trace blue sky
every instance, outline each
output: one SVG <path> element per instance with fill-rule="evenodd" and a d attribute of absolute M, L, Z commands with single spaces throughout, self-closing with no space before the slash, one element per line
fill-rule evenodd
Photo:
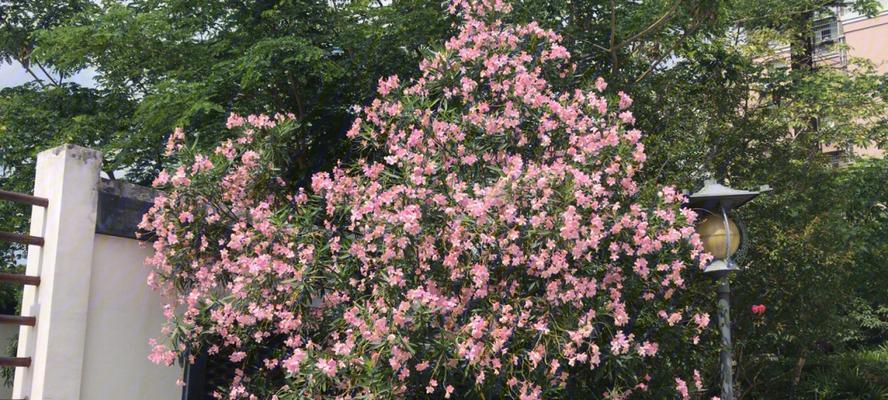
<path fill-rule="evenodd" d="M 0 88 L 17 86 L 28 82 L 34 80 L 19 63 L 15 62 L 11 64 L 4 63 L 0 64 Z M 95 87 L 94 78 L 96 74 L 94 69 L 87 69 L 80 72 L 74 76 L 68 79 L 85 86 Z M 42 77 L 41 71 L 36 71 L 37 75 Z"/>

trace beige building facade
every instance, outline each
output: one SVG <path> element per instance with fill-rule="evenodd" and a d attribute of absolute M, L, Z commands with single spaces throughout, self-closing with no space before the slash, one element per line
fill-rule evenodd
<path fill-rule="evenodd" d="M 836 13 L 836 17 L 824 19 L 815 24 L 815 37 L 817 44 L 818 62 L 827 64 L 839 68 L 847 68 L 850 60 L 855 58 L 866 59 L 873 63 L 880 74 L 888 73 L 888 0 L 882 0 L 882 9 L 877 15 L 870 17 L 846 12 L 840 9 Z M 832 154 L 838 158 L 851 154 L 866 157 L 884 157 L 884 150 L 873 147 L 856 147 L 852 149 L 837 149 L 833 147 L 826 146 L 824 151 Z"/>
<path fill-rule="evenodd" d="M 855 66 L 854 60 L 866 60 L 872 63 L 879 74 L 888 73 L 888 0 L 881 0 L 881 9 L 875 16 L 861 15 L 840 7 L 833 8 L 831 14 L 816 20 L 813 25 L 815 47 L 814 52 L 814 63 L 821 68 L 827 67 L 846 70 Z M 822 147 L 823 152 L 833 157 L 836 164 L 843 164 L 855 157 L 884 157 L 885 150 L 874 147 L 864 147 L 842 148 L 825 143 Z M 760 61 L 789 68 L 790 46 L 785 44 L 774 48 L 775 54 Z"/>
<path fill-rule="evenodd" d="M 840 24 L 849 56 L 868 59 L 874 63 L 880 73 L 888 73 L 888 1 L 883 1 L 883 10 L 876 16 L 871 18 L 863 16 L 840 17 Z"/>

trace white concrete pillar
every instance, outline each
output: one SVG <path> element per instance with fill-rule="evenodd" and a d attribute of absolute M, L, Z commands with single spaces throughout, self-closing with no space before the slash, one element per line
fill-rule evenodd
<path fill-rule="evenodd" d="M 72 145 L 64 145 L 39 153 L 37 161 L 34 195 L 49 199 L 48 208 L 33 207 L 30 234 L 45 238 L 44 247 L 28 246 L 27 275 L 41 276 L 39 287 L 24 286 L 21 315 L 36 315 L 35 327 L 22 326 L 19 333 L 18 357 L 32 357 L 31 368 L 16 368 L 12 398 L 35 400 L 59 400 L 78 399 L 80 395 L 87 327 L 87 321 L 98 194 L 97 189 L 102 157 L 100 152 Z"/>

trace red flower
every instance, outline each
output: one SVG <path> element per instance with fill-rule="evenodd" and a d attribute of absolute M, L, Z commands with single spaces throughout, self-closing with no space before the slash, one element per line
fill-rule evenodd
<path fill-rule="evenodd" d="M 753 305 L 751 308 L 752 313 L 760 316 L 764 314 L 766 310 L 766 306 L 763 304 L 759 304 L 757 305 Z"/>

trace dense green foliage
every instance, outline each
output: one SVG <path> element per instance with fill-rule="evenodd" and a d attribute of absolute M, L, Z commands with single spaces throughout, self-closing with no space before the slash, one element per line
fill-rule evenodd
<path fill-rule="evenodd" d="M 856 354 L 865 354 L 888 340 L 885 282 L 888 162 L 868 159 L 838 169 L 821 151 L 822 146 L 885 145 L 888 140 L 885 103 L 888 81 L 862 59 L 847 69 L 818 68 L 812 57 L 812 23 L 842 2 L 821 0 L 660 0 L 640 2 L 617 0 L 524 0 L 515 3 L 514 19 L 536 21 L 559 32 L 577 64 L 576 85 L 589 87 L 598 75 L 633 95 L 637 124 L 646 134 L 650 168 L 639 179 L 691 188 L 708 174 L 738 187 L 770 183 L 776 190 L 740 211 L 753 240 L 743 261 L 747 268 L 734 279 L 739 392 L 746 398 L 797 396 L 847 399 L 855 381 L 849 378 L 845 389 L 827 365 L 854 365 Z M 298 127 L 280 144 L 291 157 L 286 175 L 295 181 L 350 154 L 340 143 L 354 116 L 349 107 L 370 100 L 378 78 L 393 73 L 409 78 L 425 47 L 450 35 L 452 27 L 442 4 L 435 1 L 271 1 L 141 0 L 125 2 L 26 1 L 0 3 L 0 60 L 21 62 L 38 77 L 45 68 L 53 78 L 0 92 L 0 187 L 26 192 L 33 175 L 33 158 L 38 150 L 67 141 L 104 150 L 107 171 L 144 184 L 167 162 L 161 147 L 174 127 L 184 127 L 191 141 L 204 148 L 214 147 L 228 112 L 290 111 L 297 115 Z M 0 203 L 0 230 L 24 230 L 27 213 Z M 73 72 L 87 67 L 96 69 L 98 88 L 86 88 L 64 82 Z M 877 0 L 855 0 L 843 5 L 871 15 L 879 9 Z M 881 359 L 868 362 L 862 376 L 887 375 L 883 349 Z M 769 309 L 763 317 L 754 317 L 748 307 L 765 303 Z M 3 247 L 3 264 L 15 264 L 16 256 Z M 787 44 L 790 55 L 778 55 L 772 44 Z M 884 382 L 875 381 L 873 393 L 884 393 Z"/>
<path fill-rule="evenodd" d="M 286 110 L 295 113 L 301 127 L 283 143 L 292 155 L 292 176 L 303 176 L 335 161 L 341 155 L 338 144 L 354 116 L 349 108 L 370 99 L 379 76 L 391 74 L 410 75 L 419 59 L 420 52 L 431 38 L 441 38 L 450 28 L 450 20 L 437 3 L 403 0 L 384 8 L 364 2 L 286 2 L 144 1 L 95 3 L 90 1 L 26 1 L 0 3 L 0 60 L 24 65 L 36 80 L 22 87 L 5 89 L 0 96 L 0 163 L 4 168 L 2 187 L 27 192 L 33 176 L 33 158 L 38 151 L 66 141 L 102 150 L 105 155 L 105 171 L 146 185 L 166 163 L 162 146 L 173 127 L 182 126 L 205 148 L 214 146 L 230 111 L 246 114 Z M 95 68 L 98 89 L 83 87 L 64 81 L 82 68 Z M 4 230 L 23 230 L 25 220 L 10 213 L 3 220 Z"/>

